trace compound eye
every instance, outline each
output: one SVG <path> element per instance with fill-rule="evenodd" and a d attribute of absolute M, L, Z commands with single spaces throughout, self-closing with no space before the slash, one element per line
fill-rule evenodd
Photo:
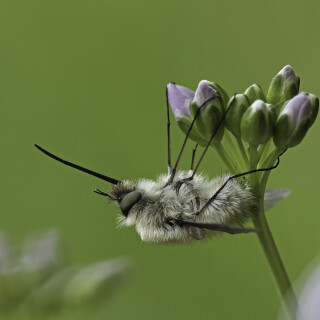
<path fill-rule="evenodd" d="M 120 202 L 120 208 L 122 212 L 126 218 L 133 205 L 134 205 L 141 199 L 142 195 L 143 194 L 139 191 L 133 191 L 124 196 L 124 197 Z"/>

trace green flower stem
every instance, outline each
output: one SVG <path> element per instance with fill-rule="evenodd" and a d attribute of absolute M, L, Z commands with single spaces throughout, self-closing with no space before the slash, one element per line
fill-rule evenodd
<path fill-rule="evenodd" d="M 248 158 L 247 153 L 243 144 L 243 142 L 241 138 L 242 137 L 236 137 L 237 141 L 242 157 L 244 160 L 246 164 L 247 168 L 249 168 L 249 162 Z"/>
<path fill-rule="evenodd" d="M 257 168 L 257 146 L 254 146 L 250 144 L 249 147 L 249 160 L 250 170 L 253 170 Z M 250 177 L 251 185 L 253 186 L 258 185 L 258 175 L 256 174 L 251 174 Z"/>
<path fill-rule="evenodd" d="M 219 144 L 215 144 L 214 147 L 216 150 L 218 154 L 223 161 L 226 165 L 229 171 L 234 174 L 236 171 L 235 166 L 232 162 L 232 161 L 229 157 L 225 150 L 221 144 L 220 142 Z"/>
<path fill-rule="evenodd" d="M 265 158 L 267 154 L 271 143 L 271 138 L 267 143 L 259 146 L 258 151 L 258 167 L 260 162 L 260 161 L 264 159 Z"/>
<path fill-rule="evenodd" d="M 254 226 L 259 230 L 258 234 L 257 234 L 261 245 L 267 258 L 268 262 L 273 274 L 275 279 L 284 302 L 290 315 L 292 320 L 296 319 L 297 301 L 288 276 L 273 238 L 266 219 L 264 212 L 264 201 L 263 196 L 260 196 L 259 211 L 254 217 L 253 220 Z M 263 195 L 265 190 L 257 186 L 257 191 L 260 191 L 260 195 Z"/>
<path fill-rule="evenodd" d="M 280 150 L 276 149 L 273 151 L 272 151 L 263 163 L 262 168 L 268 168 L 272 167 L 275 163 L 281 152 Z M 266 185 L 271 171 L 265 171 L 261 179 L 260 186 L 261 193 L 263 190 L 263 195 L 264 193 L 263 189 L 264 190 L 266 189 Z"/>
<path fill-rule="evenodd" d="M 260 166 L 259 164 L 259 168 L 266 168 L 270 167 L 269 163 L 270 164 L 271 163 L 271 167 L 274 163 L 274 160 L 273 160 L 277 151 L 275 148 L 274 150 L 272 150 L 264 160 Z M 269 174 L 271 173 L 268 170 Z M 260 160 L 260 161 L 261 162 L 263 159 Z M 269 177 L 269 175 L 266 176 Z M 276 157 L 275 159 L 277 159 Z"/>
<path fill-rule="evenodd" d="M 247 165 L 244 160 L 241 156 L 237 147 L 234 142 L 232 137 L 230 133 L 226 130 L 224 135 L 227 142 L 230 148 L 234 159 L 238 160 L 238 162 L 237 163 L 241 170 L 243 172 L 247 171 Z"/>
<path fill-rule="evenodd" d="M 249 177 L 249 181 L 253 189 L 254 194 L 259 198 L 259 209 L 257 213 L 253 218 L 254 226 L 259 230 L 258 237 L 267 259 L 277 284 L 281 295 L 292 320 L 296 319 L 297 301 L 293 289 L 277 248 L 266 219 L 264 211 L 264 195 L 268 178 L 271 171 L 267 171 L 262 176 L 260 183 L 257 178 L 257 174 L 253 174 Z M 263 168 L 267 168 L 273 166 L 281 152 L 280 150 L 273 150 L 265 160 L 262 165 Z M 257 155 L 252 147 L 250 145 L 250 162 L 252 167 L 254 167 L 254 161 L 257 160 Z"/>
<path fill-rule="evenodd" d="M 248 176 L 248 183 L 252 186 L 253 192 L 259 200 L 259 208 L 257 213 L 253 218 L 253 224 L 259 231 L 257 234 L 262 247 L 278 287 L 279 291 L 292 320 L 296 320 L 297 301 L 293 289 L 277 248 L 264 213 L 264 195 L 270 171 L 262 173 L 255 173 Z M 271 139 L 266 145 L 258 147 L 256 146 L 250 145 L 248 155 L 241 139 L 237 139 L 238 146 L 243 159 L 244 163 L 248 163 L 247 167 L 250 171 L 256 169 L 259 163 L 259 168 L 268 168 L 274 165 L 281 151 L 281 150 L 274 149 L 268 154 L 271 143 Z M 229 158 L 221 144 L 215 145 L 215 146 L 215 147 L 219 155 L 227 166 L 231 173 L 235 173 L 235 169 L 233 161 Z M 230 142 L 231 148 L 235 146 L 233 145 Z M 227 139 L 228 141 L 232 139 Z"/>

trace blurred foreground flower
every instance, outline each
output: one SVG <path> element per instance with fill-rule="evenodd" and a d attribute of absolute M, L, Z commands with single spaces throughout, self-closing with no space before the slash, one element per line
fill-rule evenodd
<path fill-rule="evenodd" d="M 318 264 L 316 268 L 309 274 L 305 282 L 304 286 L 300 295 L 299 304 L 299 308 L 297 316 L 297 320 L 320 320 L 320 265 Z"/>
<path fill-rule="evenodd" d="M 0 312 L 7 313 L 23 310 L 34 315 L 55 313 L 67 309 L 79 307 L 88 307 L 104 300 L 122 281 L 128 273 L 130 265 L 127 260 L 119 259 L 97 262 L 85 267 L 75 266 L 65 266 L 62 258 L 60 240 L 58 233 L 50 230 L 46 234 L 28 239 L 20 252 L 10 243 L 5 235 L 0 235 Z"/>

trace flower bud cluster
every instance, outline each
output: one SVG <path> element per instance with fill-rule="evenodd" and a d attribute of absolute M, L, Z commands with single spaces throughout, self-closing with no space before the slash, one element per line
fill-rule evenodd
<path fill-rule="evenodd" d="M 224 135 L 225 126 L 237 139 L 241 139 L 251 145 L 257 147 L 265 144 L 272 138 L 277 149 L 284 149 L 294 147 L 300 143 L 316 119 L 319 108 L 319 100 L 315 95 L 303 92 L 299 93 L 300 78 L 295 73 L 291 66 L 287 65 L 272 79 L 266 96 L 259 84 L 254 84 L 247 88 L 243 94 L 236 94 L 230 100 L 224 88 L 217 84 L 202 79 L 195 92 L 189 89 L 172 83 L 168 85 L 168 99 L 178 124 L 184 133 L 187 133 L 195 117 L 196 117 L 191 133 L 190 138 L 202 146 L 206 145 L 212 134 L 220 126 L 212 141 L 214 145 L 220 143 Z M 228 112 L 224 121 L 222 121 L 228 107 Z"/>
<path fill-rule="evenodd" d="M 127 261 L 119 259 L 99 262 L 84 267 L 64 266 L 61 257 L 61 253 L 58 234 L 53 230 L 42 236 L 34 237 L 28 240 L 20 252 L 10 243 L 5 235 L 0 235 L 0 310 L 7 313 L 17 311 L 22 308 L 26 311 L 33 315 L 38 314 L 44 314 L 48 315 L 57 312 L 76 307 L 83 308 L 103 299 L 119 284 L 127 272 L 129 265 Z"/>

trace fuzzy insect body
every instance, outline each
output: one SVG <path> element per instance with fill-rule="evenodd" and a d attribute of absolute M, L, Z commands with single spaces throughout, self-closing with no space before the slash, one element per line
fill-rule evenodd
<path fill-rule="evenodd" d="M 210 205 L 199 215 L 195 214 L 206 204 L 208 200 L 227 180 L 230 176 L 226 175 L 210 180 L 201 175 L 195 175 L 194 179 L 186 182 L 181 182 L 189 177 L 191 172 L 183 171 L 178 171 L 175 176 L 174 180 L 171 184 L 167 185 L 170 175 L 165 174 L 158 177 L 155 181 L 151 180 L 141 179 L 136 182 L 126 180 L 116 185 L 112 185 L 110 191 L 112 198 L 117 199 L 118 204 L 129 194 L 133 192 L 137 192 L 141 193 L 141 198 L 131 207 L 127 216 L 120 214 L 119 219 L 120 225 L 127 226 L 131 226 L 135 225 L 138 233 L 143 241 L 156 242 L 185 242 L 202 239 L 207 235 L 212 235 L 218 231 L 207 230 L 197 226 L 180 224 L 179 221 L 191 221 L 210 224 L 233 225 L 241 226 L 257 211 L 257 200 L 252 194 L 251 190 L 245 182 L 241 183 L 235 180 L 229 182 L 224 189 Z"/>

